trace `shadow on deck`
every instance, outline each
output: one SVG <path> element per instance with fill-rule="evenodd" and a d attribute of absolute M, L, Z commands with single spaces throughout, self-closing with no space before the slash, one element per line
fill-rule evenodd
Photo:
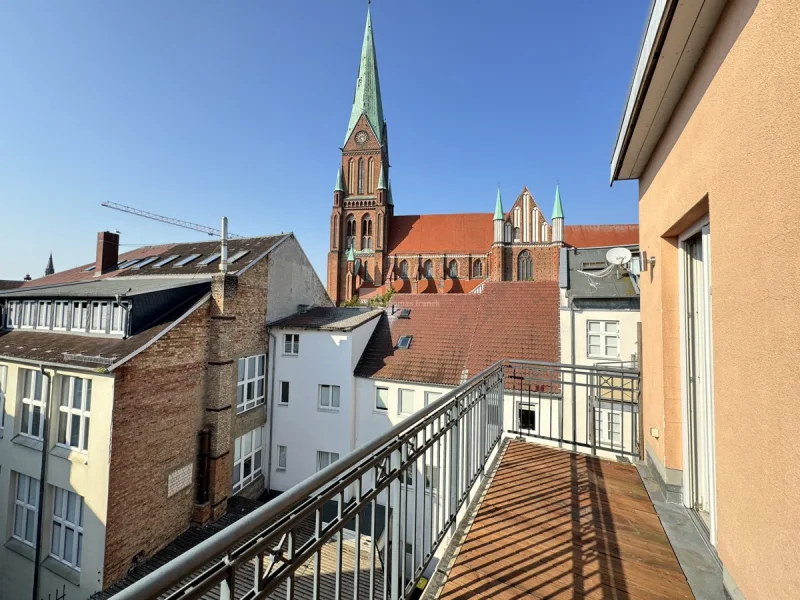
<path fill-rule="evenodd" d="M 469 598 L 492 598 L 503 600 L 529 598 L 546 599 L 692 599 L 693 595 L 635 467 L 556 449 L 512 440 L 506 446 L 499 465 L 452 566 L 439 597 L 443 600 L 465 600 Z"/>

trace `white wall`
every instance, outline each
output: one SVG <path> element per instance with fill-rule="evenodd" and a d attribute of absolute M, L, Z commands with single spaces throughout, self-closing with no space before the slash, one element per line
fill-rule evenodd
<path fill-rule="evenodd" d="M 297 240 L 292 236 L 277 247 L 268 257 L 268 292 L 267 321 L 269 323 L 296 313 L 300 304 L 312 306 L 333 306 L 325 288 Z"/>
<path fill-rule="evenodd" d="M 637 335 L 637 326 L 641 320 L 639 310 L 623 310 L 575 309 L 575 364 L 586 365 L 593 365 L 598 362 L 621 361 L 631 361 L 634 354 L 638 356 Z M 593 358 L 588 356 L 587 347 L 587 324 L 589 320 L 618 321 L 620 325 L 619 358 Z M 561 351 L 561 362 L 565 364 L 572 364 L 572 338 L 570 314 L 570 310 L 562 306 L 560 313 Z"/>
<path fill-rule="evenodd" d="M 108 471 L 114 386 L 113 377 L 75 370 L 59 369 L 54 381 L 54 393 L 49 412 L 50 420 L 47 444 L 47 485 L 42 512 L 42 567 L 40 571 L 40 595 L 44 598 L 65 586 L 68 600 L 83 600 L 100 590 L 104 565 L 105 533 L 108 490 Z M 41 471 L 41 451 L 19 443 L 23 439 L 18 437 L 19 391 L 21 387 L 21 370 L 28 365 L 3 362 L 8 367 L 5 426 L 0 443 L 0 530 L 2 536 L 0 551 L 0 596 L 5 600 L 29 600 L 32 589 L 34 549 L 10 538 L 13 527 L 15 480 L 11 471 L 39 479 Z M 62 374 L 92 379 L 92 399 L 88 446 L 87 453 L 65 450 L 55 445 L 58 425 L 58 396 Z M 54 490 L 53 485 L 84 497 L 82 566 L 79 573 L 48 558 L 51 539 Z"/>

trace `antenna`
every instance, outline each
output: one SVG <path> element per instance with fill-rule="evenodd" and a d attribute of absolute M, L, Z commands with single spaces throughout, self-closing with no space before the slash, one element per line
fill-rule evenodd
<path fill-rule="evenodd" d="M 220 230 L 190 222 L 163 216 L 113 202 L 102 202 L 101 206 L 142 217 L 191 230 L 202 232 L 214 237 L 222 237 L 222 231 Z M 242 238 L 243 236 L 231 233 L 227 233 L 227 238 Z"/>
<path fill-rule="evenodd" d="M 616 248 L 612 248 L 606 252 L 606 258 L 607 262 L 613 265 L 622 265 L 630 262 L 632 255 L 630 251 L 626 248 L 618 247 Z"/>

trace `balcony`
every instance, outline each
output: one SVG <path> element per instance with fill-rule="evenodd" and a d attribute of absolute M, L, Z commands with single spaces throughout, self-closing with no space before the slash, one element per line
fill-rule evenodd
<path fill-rule="evenodd" d="M 427 582 L 423 597 L 455 599 L 478 598 L 689 598 L 693 596 L 632 460 L 639 458 L 638 371 L 609 365 L 591 367 L 502 360 L 380 436 L 121 591 L 117 600 L 220 598 L 224 600 L 362 598 L 396 599 L 418 597 Z"/>

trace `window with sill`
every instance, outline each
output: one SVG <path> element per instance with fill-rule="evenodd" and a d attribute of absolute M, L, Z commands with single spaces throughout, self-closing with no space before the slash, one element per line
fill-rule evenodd
<path fill-rule="evenodd" d="M 38 303 L 37 318 L 37 323 L 36 327 L 40 329 L 48 329 L 50 328 L 52 313 L 52 303 L 48 301 L 41 301 Z"/>
<path fill-rule="evenodd" d="M 425 404 L 426 408 L 428 406 L 442 395 L 440 392 L 425 392 Z"/>
<path fill-rule="evenodd" d="M 28 369 L 22 369 L 22 384 L 20 404 L 21 404 L 20 434 L 42 440 L 44 400 L 45 394 L 42 372 Z"/>
<path fill-rule="evenodd" d="M 36 318 L 36 301 L 24 301 L 22 304 L 21 327 L 26 328 L 32 328 L 35 326 Z"/>
<path fill-rule="evenodd" d="M 320 409 L 327 410 L 338 410 L 340 407 L 340 386 L 335 385 L 321 384 L 319 387 L 319 394 L 318 405 Z"/>
<path fill-rule="evenodd" d="M 279 401 L 280 404 L 285 405 L 289 405 L 289 398 L 290 384 L 286 380 L 281 382 L 281 391 Z"/>
<path fill-rule="evenodd" d="M 255 429 L 243 435 L 235 440 L 234 472 L 233 477 L 233 489 L 234 493 L 239 491 L 253 481 L 262 472 L 262 442 L 263 426 Z"/>
<path fill-rule="evenodd" d="M 287 467 L 287 447 L 282 445 L 278 445 L 278 463 L 277 470 L 281 471 L 285 471 Z"/>
<path fill-rule="evenodd" d="M 414 391 L 407 389 L 400 389 L 398 392 L 398 405 L 399 413 L 407 415 L 413 413 L 414 401 Z"/>
<path fill-rule="evenodd" d="M 6 317 L 5 326 L 10 329 L 15 328 L 20 326 L 20 301 L 8 301 L 6 304 Z"/>
<path fill-rule="evenodd" d="M 619 358 L 619 322 L 615 321 L 587 321 L 587 356 L 591 358 Z"/>
<path fill-rule="evenodd" d="M 389 391 L 388 388 L 376 388 L 376 392 L 375 409 L 382 412 L 388 411 L 388 395 Z"/>
<path fill-rule="evenodd" d="M 14 505 L 14 516 L 12 537 L 35 548 L 37 527 L 39 492 L 39 480 L 16 472 L 16 491 Z"/>
<path fill-rule="evenodd" d="M 595 408 L 595 431 L 596 441 L 603 443 L 608 443 L 614 446 L 621 446 L 622 442 L 622 414 L 619 412 Z"/>
<path fill-rule="evenodd" d="M 339 454 L 334 452 L 322 451 L 317 451 L 317 471 L 320 471 L 338 460 L 339 460 Z"/>
<path fill-rule="evenodd" d="M 91 321 L 90 332 L 104 333 L 108 330 L 109 312 L 109 302 L 92 302 Z"/>
<path fill-rule="evenodd" d="M 284 354 L 289 355 L 299 355 L 299 334 L 284 334 Z"/>
<path fill-rule="evenodd" d="M 85 331 L 88 326 L 88 303 L 84 301 L 75 301 L 72 306 L 71 331 Z"/>
<path fill-rule="evenodd" d="M 54 310 L 53 329 L 58 330 L 66 330 L 69 326 L 69 312 L 70 302 L 66 301 L 56 301 L 54 304 Z"/>
<path fill-rule="evenodd" d="M 54 486 L 52 529 L 50 555 L 59 561 L 80 572 L 81 563 L 83 528 L 83 508 L 84 502 L 82 497 L 72 492 Z"/>
<path fill-rule="evenodd" d="M 111 313 L 111 319 L 110 332 L 117 334 L 124 334 L 126 329 L 127 321 L 127 311 L 123 306 L 115 302 L 112 306 Z"/>
<path fill-rule="evenodd" d="M 84 452 L 88 449 L 92 387 L 92 383 L 90 379 L 62 376 L 61 381 L 61 390 L 59 403 L 57 444 L 64 447 Z"/>
<path fill-rule="evenodd" d="M 265 399 L 265 365 L 266 355 L 262 354 L 248 357 L 240 358 L 238 362 L 237 405 L 237 414 L 253 408 L 264 403 Z"/>

